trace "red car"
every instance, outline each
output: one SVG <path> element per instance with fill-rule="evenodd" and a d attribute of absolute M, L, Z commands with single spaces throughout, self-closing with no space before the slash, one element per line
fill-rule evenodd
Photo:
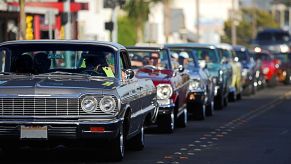
<path fill-rule="evenodd" d="M 279 61 L 276 59 L 275 59 L 273 54 L 267 51 L 261 51 L 263 52 L 259 52 L 255 53 L 255 58 L 257 62 L 260 66 L 260 68 L 262 72 L 264 75 L 265 79 L 267 82 L 269 86 L 275 86 L 277 83 L 277 73 L 279 65 Z"/>
<path fill-rule="evenodd" d="M 148 78 L 152 79 L 154 84 L 157 88 L 157 101 L 159 105 L 158 117 L 157 118 L 157 123 L 159 130 L 165 132 L 172 133 L 174 129 L 175 125 L 181 127 L 185 127 L 187 123 L 186 95 L 188 91 L 190 79 L 189 75 L 184 70 L 184 68 L 178 65 L 176 61 L 172 61 L 169 49 L 165 48 L 155 47 L 127 47 L 131 60 L 132 68 L 136 68 L 136 78 Z"/>

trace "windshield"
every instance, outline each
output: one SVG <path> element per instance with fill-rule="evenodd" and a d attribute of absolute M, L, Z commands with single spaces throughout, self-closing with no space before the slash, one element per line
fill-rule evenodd
<path fill-rule="evenodd" d="M 288 41 L 290 40 L 290 37 L 288 33 L 286 32 L 260 32 L 262 33 L 258 33 L 256 40 L 261 41 L 285 41 L 283 42 Z"/>
<path fill-rule="evenodd" d="M 241 61 L 249 61 L 250 59 L 248 53 L 249 52 L 243 51 L 235 51 L 236 55 L 239 59 Z"/>
<path fill-rule="evenodd" d="M 205 48 L 197 48 L 193 49 L 193 52 L 196 57 L 197 55 L 197 57 L 199 61 L 201 60 L 205 61 L 207 63 L 218 63 L 219 61 L 218 57 L 215 51 L 216 50 Z"/>
<path fill-rule="evenodd" d="M 197 60 L 193 55 L 193 53 L 191 49 L 187 48 L 170 48 L 171 52 L 171 60 L 176 63 L 178 63 L 175 65 L 183 65 L 185 69 L 191 70 L 192 69 L 199 67 L 198 64 Z"/>
<path fill-rule="evenodd" d="M 227 50 L 220 48 L 218 48 L 219 55 L 220 59 L 227 58 L 228 59 L 232 58 L 231 52 Z"/>
<path fill-rule="evenodd" d="M 166 51 L 148 50 L 132 50 L 128 49 L 128 51 L 131 61 L 132 68 L 137 69 L 147 66 L 153 66 L 158 69 L 161 70 L 167 69 L 171 69 L 171 67 L 169 59 L 169 55 Z"/>
<path fill-rule="evenodd" d="M 274 55 L 276 59 L 278 59 L 283 63 L 287 63 L 291 61 L 291 54 L 285 53 L 282 53 Z"/>
<path fill-rule="evenodd" d="M 2 61 L 2 70 L 0 71 L 10 72 L 18 74 L 40 74 L 56 72 L 80 73 L 84 74 L 88 74 L 94 76 L 99 76 L 114 77 L 116 74 L 114 51 L 108 48 L 104 47 L 98 47 L 79 45 L 70 46 L 68 45 L 48 45 L 50 44 L 42 45 L 33 45 L 27 44 L 25 45 L 10 46 L 6 49 L 1 51 Z"/>
<path fill-rule="evenodd" d="M 258 60 L 271 61 L 272 59 L 271 55 L 270 55 L 266 53 L 256 53 L 255 55 L 255 59 Z"/>

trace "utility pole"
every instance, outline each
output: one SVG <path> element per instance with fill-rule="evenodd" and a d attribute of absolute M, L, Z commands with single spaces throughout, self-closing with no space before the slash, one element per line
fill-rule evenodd
<path fill-rule="evenodd" d="M 291 33 L 291 7 L 289 7 L 289 33 Z"/>
<path fill-rule="evenodd" d="M 197 42 L 199 42 L 200 36 L 200 1 L 198 0 L 196 0 L 196 28 Z"/>
<path fill-rule="evenodd" d="M 71 0 L 66 0 L 64 3 L 64 12 L 68 13 L 67 14 L 67 22 L 64 27 L 65 33 L 65 39 L 68 40 L 72 39 L 72 35 L 71 20 L 71 13 L 70 8 Z"/>
<path fill-rule="evenodd" d="M 113 24 L 113 31 L 111 33 L 111 41 L 113 42 L 117 42 L 118 40 L 118 21 L 117 23 L 118 19 L 117 21 L 118 11 L 118 6 L 116 5 L 112 10 L 112 19 L 111 17 Z"/>
<path fill-rule="evenodd" d="M 252 16 L 253 14 L 252 23 L 252 38 L 255 38 L 257 33 L 257 21 L 256 6 L 256 0 L 252 0 L 253 11 Z"/>
<path fill-rule="evenodd" d="M 19 14 L 19 38 L 17 39 L 22 40 L 26 39 L 25 37 L 26 31 L 25 33 L 26 29 L 26 22 L 25 7 L 25 0 L 19 0 L 19 8 L 20 6 L 19 12 L 20 16 Z"/>
<path fill-rule="evenodd" d="M 164 30 L 166 41 L 167 44 L 169 41 L 170 34 L 171 28 L 171 21 L 170 23 L 171 18 L 169 17 L 171 17 L 170 13 L 171 15 L 170 8 L 170 3 L 169 1 L 171 0 L 164 0 Z"/>
<path fill-rule="evenodd" d="M 236 45 L 237 43 L 237 36 L 236 25 L 236 21 L 235 23 L 236 19 L 236 15 L 235 4 L 235 0 L 232 0 L 232 8 L 230 14 L 231 12 L 231 33 L 232 45 Z"/>

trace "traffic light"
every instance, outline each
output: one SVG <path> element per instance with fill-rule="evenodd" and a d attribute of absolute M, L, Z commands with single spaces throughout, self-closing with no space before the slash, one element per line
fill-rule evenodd
<path fill-rule="evenodd" d="M 112 9 L 116 7 L 117 3 L 117 0 L 103 0 L 103 7 L 106 8 L 112 8 Z"/>
<path fill-rule="evenodd" d="M 114 27 L 114 23 L 111 21 L 109 22 L 105 22 L 105 29 L 111 31 L 113 31 Z"/>
<path fill-rule="evenodd" d="M 125 5 L 126 1 L 127 0 L 103 0 L 104 4 L 103 2 L 103 7 L 106 8 L 110 8 L 114 9 L 115 7 L 119 5 L 120 6 L 121 6 Z"/>

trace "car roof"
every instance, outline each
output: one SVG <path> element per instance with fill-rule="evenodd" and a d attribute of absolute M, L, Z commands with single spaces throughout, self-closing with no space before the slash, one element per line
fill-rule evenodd
<path fill-rule="evenodd" d="M 219 48 L 227 50 L 232 50 L 233 49 L 231 45 L 226 43 L 218 43 L 220 44 L 215 44 L 216 47 Z"/>
<path fill-rule="evenodd" d="M 248 49 L 244 46 L 240 45 L 235 45 L 233 46 L 232 46 L 234 50 L 235 51 L 239 51 L 244 52 Z"/>
<path fill-rule="evenodd" d="M 163 47 L 156 47 L 152 46 L 154 47 L 148 46 L 127 46 L 126 49 L 127 47 L 128 51 L 134 50 L 138 51 L 142 50 L 140 51 L 159 51 L 163 49 Z"/>
<path fill-rule="evenodd" d="M 175 44 L 165 44 L 165 47 L 182 47 L 197 48 L 206 48 L 215 49 L 215 46 L 213 44 L 201 43 L 179 43 Z"/>
<path fill-rule="evenodd" d="M 73 44 L 71 45 L 76 44 L 92 45 L 101 46 L 107 46 L 112 48 L 116 50 L 122 49 L 126 49 L 125 48 L 123 45 L 117 43 L 104 41 L 98 41 L 74 40 L 17 40 L 13 41 L 9 41 L 1 43 L 0 42 L 0 47 L 3 46 L 15 45 L 32 44 Z"/>
<path fill-rule="evenodd" d="M 289 32 L 282 29 L 268 28 L 264 29 L 263 30 L 258 32 L 259 33 L 287 33 Z"/>

